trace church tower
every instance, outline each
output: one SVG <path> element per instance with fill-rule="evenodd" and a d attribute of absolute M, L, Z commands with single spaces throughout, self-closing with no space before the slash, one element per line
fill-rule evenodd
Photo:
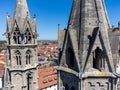
<path fill-rule="evenodd" d="M 4 85 L 4 90 L 38 90 L 38 77 L 37 68 L 38 64 L 37 51 L 37 37 L 38 35 L 36 31 L 36 20 L 34 16 L 34 18 L 30 18 L 30 14 L 28 8 L 26 0 L 16 0 L 16 7 L 15 9 L 13 18 L 11 18 L 8 14 L 7 19 L 7 30 L 5 34 L 7 38 L 7 54 L 6 67 L 4 79 L 5 80 Z"/>
<path fill-rule="evenodd" d="M 60 57 L 60 63 L 59 67 L 57 67 L 59 74 L 59 90 L 116 90 L 116 76 L 114 76 L 115 70 L 110 46 L 109 41 L 108 34 L 108 30 L 110 26 L 106 10 L 104 3 L 104 0 L 73 0 L 73 3 L 70 18 L 68 23 L 68 27 L 66 32 L 63 46 Z"/>

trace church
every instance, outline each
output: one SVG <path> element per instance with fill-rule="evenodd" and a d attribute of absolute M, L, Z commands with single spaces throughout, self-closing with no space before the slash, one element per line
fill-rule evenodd
<path fill-rule="evenodd" d="M 59 66 L 55 68 L 58 70 L 59 76 L 59 84 L 58 86 L 59 90 L 120 90 L 120 79 L 119 81 L 120 73 L 120 22 L 118 23 L 118 27 L 110 27 L 110 24 L 105 6 L 104 0 L 73 0 L 73 3 L 70 16 L 68 23 L 67 30 L 63 30 L 63 31 L 59 29 L 58 32 L 59 37 L 58 41 L 58 45 L 60 49 L 60 51 Z"/>
<path fill-rule="evenodd" d="M 4 90 L 38 90 L 38 72 L 37 68 L 38 66 L 37 49 L 37 39 L 38 35 L 36 29 L 36 20 L 34 16 L 34 18 L 30 18 L 30 14 L 28 8 L 26 0 L 16 0 L 16 7 L 15 9 L 13 18 L 11 18 L 8 14 L 7 19 L 7 29 L 5 34 L 7 38 L 7 56 L 5 72 L 4 79 Z"/>
<path fill-rule="evenodd" d="M 55 71 L 54 66 L 50 65 L 52 66 L 47 65 L 45 68 L 44 64 L 42 67 L 38 59 L 38 46 L 37 39 L 38 35 L 36 27 L 36 18 L 34 15 L 31 19 L 27 3 L 27 0 L 16 0 L 16 6 L 15 8 L 13 17 L 10 17 L 10 15 L 7 15 L 7 22 L 6 31 L 4 35 L 7 37 L 7 48 L 5 56 L 6 56 L 5 60 L 6 62 L 4 74 L 4 76 L 2 79 L 2 75 L 0 78 L 0 90 L 57 90 L 57 71 Z M 3 80 L 3 83 L 2 81 Z"/>
<path fill-rule="evenodd" d="M 114 27 L 111 28 L 104 2 L 104 0 L 73 0 L 73 3 L 70 16 L 68 23 L 67 30 L 62 31 L 58 30 L 59 34 L 60 39 L 59 37 L 58 41 L 60 49 L 59 58 L 59 64 L 56 68 L 58 72 L 58 90 L 120 90 L 120 62 L 119 57 L 120 59 L 120 22 L 118 23 L 118 27 L 114 28 Z M 38 90 L 38 69 L 37 46 L 37 40 L 38 34 L 36 30 L 36 17 L 31 18 L 28 8 L 26 0 L 16 0 L 16 7 L 14 12 L 14 16 L 11 18 L 8 14 L 7 19 L 7 29 L 5 35 L 7 38 L 7 56 L 5 72 L 4 79 L 4 90 Z"/>

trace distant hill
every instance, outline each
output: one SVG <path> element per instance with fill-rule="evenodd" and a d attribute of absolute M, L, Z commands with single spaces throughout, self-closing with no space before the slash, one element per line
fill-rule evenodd
<path fill-rule="evenodd" d="M 38 42 L 48 42 L 57 43 L 59 41 L 55 40 L 38 40 Z"/>

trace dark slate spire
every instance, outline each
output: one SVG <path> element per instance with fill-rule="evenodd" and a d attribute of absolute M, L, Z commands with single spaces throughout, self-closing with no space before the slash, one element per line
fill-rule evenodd
<path fill-rule="evenodd" d="M 84 71 L 89 69 L 90 63 L 89 63 L 92 57 L 93 53 L 98 46 L 101 50 L 102 50 L 106 57 L 106 61 L 109 67 L 109 71 L 114 71 L 114 67 L 113 62 L 111 50 L 108 35 L 108 30 L 110 27 L 110 26 L 106 10 L 104 3 L 104 0 L 74 0 L 73 3 L 73 4 L 70 17 L 68 24 L 68 32 L 66 36 L 65 37 L 66 43 L 64 43 L 64 49 L 63 53 L 67 48 L 71 47 L 73 49 L 75 58 L 76 58 L 76 61 L 80 70 L 84 72 Z M 62 56 L 62 59 L 65 59 L 65 56 Z M 61 61 L 62 65 L 64 62 Z M 69 41 L 69 46 L 68 44 Z M 68 62 L 70 61 L 65 61 Z M 71 42 L 71 46 L 70 44 Z"/>
<path fill-rule="evenodd" d="M 80 17 L 80 3 L 81 5 L 80 1 L 82 0 L 73 0 L 73 4 L 70 17 L 69 19 L 69 23 L 68 27 L 69 25 L 69 29 L 71 25 L 73 29 L 76 29 L 76 27 L 79 28 L 80 21 L 79 23 Z"/>
<path fill-rule="evenodd" d="M 69 28 L 71 27 L 72 29 L 79 30 L 81 26 L 84 26 L 84 24 L 89 22 L 90 24 L 92 19 L 92 22 L 93 20 L 95 24 L 98 19 L 99 19 L 99 20 L 104 18 L 105 26 L 106 24 L 108 29 L 109 27 L 109 21 L 107 15 L 106 9 L 104 5 L 104 0 L 73 0 L 73 4 L 70 17 L 69 20 Z M 101 16 L 100 14 L 101 12 Z M 87 26 L 89 26 L 88 24 Z M 101 21 L 102 23 L 102 20 Z"/>
<path fill-rule="evenodd" d="M 73 4 L 70 17 L 68 24 L 68 27 L 65 33 L 63 47 L 60 56 L 60 63 L 59 67 L 55 67 L 58 69 L 59 73 L 59 81 L 58 86 L 59 90 L 67 89 L 69 88 L 72 90 L 94 90 L 101 89 L 101 86 L 104 83 L 110 83 L 105 86 L 102 87 L 103 90 L 115 90 L 117 85 L 116 84 L 116 83 L 111 83 L 111 81 L 117 82 L 117 79 L 115 75 L 115 69 L 113 61 L 108 34 L 108 31 L 110 27 L 108 18 L 104 3 L 104 0 L 73 0 Z M 111 87 L 113 88 L 108 88 Z"/>

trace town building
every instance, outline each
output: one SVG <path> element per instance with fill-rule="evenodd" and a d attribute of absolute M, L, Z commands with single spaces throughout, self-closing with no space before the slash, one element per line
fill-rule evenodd
<path fill-rule="evenodd" d="M 68 27 L 66 31 L 60 31 L 62 35 L 58 35 L 60 36 L 64 35 L 64 39 L 59 39 L 59 48 L 61 48 L 60 55 L 60 60 L 59 67 L 56 67 L 59 73 L 59 84 L 58 86 L 59 90 L 119 90 L 120 88 L 120 79 L 119 81 L 120 73 L 120 62 L 119 58 L 120 54 L 120 23 L 118 24 L 118 28 L 110 28 L 110 24 L 108 18 L 108 17 L 104 3 L 104 0 L 74 0 L 73 3 L 70 18 L 68 23 Z M 63 42 L 62 44 L 60 43 Z"/>
<path fill-rule="evenodd" d="M 53 60 L 54 58 L 58 58 L 58 51 L 57 44 L 49 43 L 47 45 L 43 45 L 39 46 L 37 42 L 37 37 L 38 35 L 36 29 L 36 19 L 35 17 L 31 18 L 30 15 L 27 4 L 27 1 L 25 0 L 16 0 L 16 5 L 13 18 L 11 18 L 8 14 L 7 17 L 7 29 L 4 35 L 7 37 L 7 50 L 8 51 L 4 50 L 0 53 L 0 89 L 3 90 L 57 90 L 57 73 L 53 66 L 50 64 L 49 66 L 47 62 L 46 65 L 42 64 L 39 62 L 39 58 L 44 60 L 46 58 L 50 60 Z"/>
<path fill-rule="evenodd" d="M 0 90 L 3 90 L 4 80 L 4 74 L 5 68 L 6 56 L 6 50 L 2 50 L 0 53 Z"/>
<path fill-rule="evenodd" d="M 38 71 L 39 81 L 38 79 L 39 89 L 37 90 L 58 90 L 57 87 L 58 89 L 57 84 L 57 77 L 58 79 L 57 74 L 57 70 L 56 72 L 53 66 L 51 67 L 43 68 L 39 68 Z"/>
<path fill-rule="evenodd" d="M 56 59 L 57 61 L 58 57 L 58 46 L 57 42 L 39 42 L 38 45 L 37 51 L 38 49 L 38 55 L 39 57 L 38 56 L 39 61 L 51 61 Z"/>

